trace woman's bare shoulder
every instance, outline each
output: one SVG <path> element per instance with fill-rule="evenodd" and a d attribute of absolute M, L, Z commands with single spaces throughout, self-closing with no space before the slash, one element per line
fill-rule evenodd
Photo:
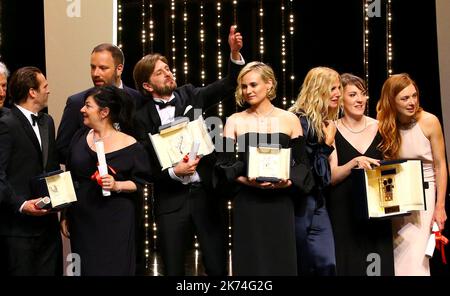
<path fill-rule="evenodd" d="M 421 111 L 420 118 L 419 116 L 419 121 L 423 121 L 425 123 L 432 124 L 438 122 L 439 122 L 439 120 L 437 116 L 431 113 L 425 111 Z"/>
<path fill-rule="evenodd" d="M 133 144 L 137 142 L 137 140 L 133 137 L 127 134 L 123 133 L 120 134 L 120 139 L 124 146 L 128 146 Z"/>
<path fill-rule="evenodd" d="M 293 113 L 289 111 L 279 108 L 277 108 L 275 109 L 279 116 L 287 120 L 292 121 L 297 121 L 299 120 L 297 116 Z"/>

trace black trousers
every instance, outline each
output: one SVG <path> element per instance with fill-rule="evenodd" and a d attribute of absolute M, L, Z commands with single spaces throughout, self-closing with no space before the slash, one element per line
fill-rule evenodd
<path fill-rule="evenodd" d="M 62 263 L 62 244 L 60 234 L 53 229 L 43 232 L 40 236 L 32 237 L 22 237 L 0 236 L 0 274 L 11 276 L 62 276 L 63 272 Z"/>
<path fill-rule="evenodd" d="M 208 196 L 199 182 L 188 185 L 189 195 L 182 207 L 176 211 L 158 216 L 156 221 L 159 229 L 159 244 L 165 271 L 165 275 L 176 276 L 185 275 L 185 265 L 186 253 L 191 245 L 193 235 L 196 234 L 198 238 L 203 262 L 207 275 L 214 276 L 221 276 L 226 275 L 226 260 L 225 221 L 224 216 L 221 210 L 221 201 L 217 198 Z"/>

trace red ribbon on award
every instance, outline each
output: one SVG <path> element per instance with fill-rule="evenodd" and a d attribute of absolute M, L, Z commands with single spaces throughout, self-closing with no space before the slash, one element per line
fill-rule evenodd
<path fill-rule="evenodd" d="M 183 162 L 187 163 L 190 159 L 188 158 L 190 158 L 189 154 L 186 154 L 183 158 Z M 196 156 L 195 159 L 198 159 L 199 157 L 200 156 Z"/>
<path fill-rule="evenodd" d="M 100 174 L 98 170 L 96 170 L 91 176 L 91 180 L 96 181 L 102 188 L 103 186 Z M 108 165 L 108 169 L 111 171 L 112 175 L 116 175 L 117 174 L 116 172 L 112 167 Z"/>
<path fill-rule="evenodd" d="M 433 231 L 433 234 L 435 234 L 436 245 L 436 249 L 441 251 L 442 262 L 445 264 L 447 264 L 445 253 L 445 245 L 449 244 L 448 243 L 448 239 L 443 235 L 442 235 L 440 230 L 438 231 Z"/>

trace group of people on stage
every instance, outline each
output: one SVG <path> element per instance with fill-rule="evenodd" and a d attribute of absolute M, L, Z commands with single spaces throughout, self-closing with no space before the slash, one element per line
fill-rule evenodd
<path fill-rule="evenodd" d="M 306 75 L 296 102 L 287 110 L 275 107 L 272 102 L 277 92 L 277 82 L 272 68 L 261 62 L 246 63 L 240 53 L 243 44 L 242 35 L 231 26 L 229 34 L 230 58 L 227 76 L 204 87 L 196 87 L 190 84 L 178 86 L 165 56 L 156 53 L 144 56 L 134 67 L 133 76 L 137 91 L 124 85 L 121 79 L 124 63 L 123 51 L 111 44 L 101 44 L 92 49 L 90 65 L 93 87 L 69 97 L 57 133 L 51 116 L 41 111 L 48 105 L 49 86 L 43 73 L 35 67 L 20 68 L 10 76 L 5 64 L 0 63 L 0 275 L 62 275 L 62 247 L 60 233 L 69 238 L 72 252 L 81 258 L 81 275 L 134 275 L 140 262 L 135 243 L 140 238 L 140 192 L 147 182 L 153 183 L 155 201 L 153 205 L 165 275 L 184 275 L 186 254 L 193 236 L 197 234 L 206 275 L 227 276 L 227 248 L 225 204 L 227 199 L 233 198 L 232 275 L 430 275 L 429 263 L 425 251 L 434 221 L 442 231 L 446 222 L 445 201 L 447 178 L 444 140 L 439 119 L 420 107 L 418 86 L 407 74 L 392 75 L 385 81 L 377 107 L 377 119 L 366 116 L 367 90 L 363 80 L 351 74 L 340 74 L 331 68 L 315 67 Z M 426 190 L 426 209 L 404 217 L 378 220 L 360 219 L 355 208 L 351 172 L 354 168 L 371 169 L 385 159 L 390 160 L 403 158 L 422 159 Z M 223 136 L 213 139 L 224 148 L 204 156 L 179 162 L 163 170 L 149 135 L 158 133 L 160 126 L 169 124 L 182 115 L 195 121 L 201 113 L 194 111 L 205 110 L 232 95 L 243 111 L 231 114 L 223 128 Z M 42 196 L 32 196 L 29 181 L 42 174 L 58 170 L 61 163 L 71 173 L 78 201 L 59 213 L 37 206 Z M 273 145 L 291 150 L 289 179 L 261 180 L 248 176 L 248 150 L 262 145 Z M 97 146 L 102 141 L 109 172 L 101 176 L 98 171 Z M 9 109 L 3 106 L 8 78 Z M 380 261 L 374 268 L 369 254 L 377 254 Z M 103 196 L 103 190 L 109 191 L 111 196 Z"/>

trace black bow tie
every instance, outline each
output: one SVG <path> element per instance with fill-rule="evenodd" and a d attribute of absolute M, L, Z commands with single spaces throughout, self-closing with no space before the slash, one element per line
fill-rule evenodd
<path fill-rule="evenodd" d="M 159 108 L 160 110 L 165 108 L 169 106 L 175 106 L 176 104 L 176 100 L 175 98 L 170 101 L 166 102 L 162 101 L 158 101 L 154 100 L 154 103 L 159 106 Z"/>
<path fill-rule="evenodd" d="M 38 123 L 38 125 L 41 125 L 42 114 L 38 114 L 37 116 L 33 114 L 31 114 L 32 123 L 32 127 L 33 126 L 37 125 L 35 124 Z"/>

